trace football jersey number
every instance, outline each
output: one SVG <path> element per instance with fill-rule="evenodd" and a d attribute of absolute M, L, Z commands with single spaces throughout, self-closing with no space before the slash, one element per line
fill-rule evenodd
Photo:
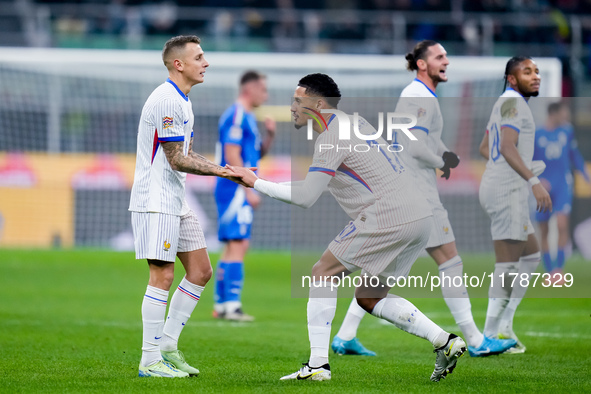
<path fill-rule="evenodd" d="M 493 161 L 496 161 L 500 156 L 500 148 L 499 150 L 500 140 L 499 131 L 498 127 L 496 123 L 493 123 L 492 127 L 490 132 L 493 133 L 493 143 L 492 143 L 490 156 Z"/>
<path fill-rule="evenodd" d="M 353 221 L 350 221 L 335 239 L 334 241 L 337 243 L 340 243 L 357 229 Z"/>
<path fill-rule="evenodd" d="M 374 140 L 368 140 L 367 142 L 370 146 L 375 145 L 376 145 L 376 147 L 388 161 L 391 166 L 396 173 L 400 174 L 404 169 L 397 156 L 395 155 L 394 155 L 394 159 L 396 162 L 396 164 L 394 163 L 392 158 L 390 154 L 394 154 L 393 153 L 388 150 L 386 149 L 388 148 L 383 148 Z"/>

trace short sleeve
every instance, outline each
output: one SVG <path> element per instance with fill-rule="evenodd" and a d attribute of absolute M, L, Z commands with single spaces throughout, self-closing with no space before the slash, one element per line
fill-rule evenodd
<path fill-rule="evenodd" d="M 432 126 L 432 121 L 436 107 L 433 105 L 436 98 L 426 97 L 401 97 L 398 102 L 395 111 L 396 114 L 407 114 L 416 116 L 417 121 L 416 125 L 409 129 L 414 133 L 416 131 L 422 131 L 428 135 Z M 394 119 L 401 124 L 408 123 L 410 119 L 402 117 L 398 117 Z"/>
<path fill-rule="evenodd" d="M 155 120 L 158 139 L 161 142 L 180 141 L 184 141 L 185 137 L 183 112 L 181 105 L 177 100 L 171 100 L 169 99 L 160 101 L 155 108 Z"/>
<path fill-rule="evenodd" d="M 521 130 L 522 117 L 526 114 L 521 114 L 518 104 L 518 99 L 514 97 L 506 98 L 501 105 L 500 112 L 501 116 L 500 129 L 507 127 L 513 129 L 519 134 Z"/>

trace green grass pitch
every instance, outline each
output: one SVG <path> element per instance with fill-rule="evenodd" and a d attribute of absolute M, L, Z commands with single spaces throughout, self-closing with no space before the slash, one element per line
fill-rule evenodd
<path fill-rule="evenodd" d="M 587 298 L 569 299 L 524 299 L 517 313 L 514 329 L 528 348 L 526 354 L 496 356 L 480 359 L 463 356 L 452 375 L 438 383 L 429 382 L 435 357 L 428 342 L 381 323 L 372 316 L 366 316 L 361 325 L 358 336 L 367 347 L 378 352 L 378 357 L 331 356 L 333 378 L 331 382 L 279 381 L 280 376 L 296 371 L 309 354 L 306 324 L 306 300 L 290 298 L 290 254 L 253 252 L 248 255 L 246 263 L 246 280 L 243 300 L 246 311 L 257 317 L 253 324 L 218 321 L 211 318 L 213 283 L 208 286 L 181 337 L 180 346 L 189 361 L 202 371 L 197 379 L 141 379 L 137 377 L 141 343 L 140 306 L 147 282 L 148 270 L 145 262 L 134 260 L 133 254 L 91 250 L 53 251 L 0 250 L 0 357 L 0 392 L 7 392 L 272 392 L 574 392 L 591 391 L 591 300 Z M 415 305 L 445 329 L 460 333 L 442 299 L 431 298 L 412 299 Z M 483 327 L 487 299 L 472 299 L 473 314 L 479 327 Z M 343 318 L 350 300 L 341 298 L 333 326 L 334 336 Z M 491 265 L 491 256 L 463 256 L 466 266 L 476 261 Z M 177 264 L 176 283 L 182 278 L 182 266 Z M 420 259 L 416 265 L 435 266 L 431 261 Z M 574 258 L 568 264 L 585 264 L 582 260 Z"/>

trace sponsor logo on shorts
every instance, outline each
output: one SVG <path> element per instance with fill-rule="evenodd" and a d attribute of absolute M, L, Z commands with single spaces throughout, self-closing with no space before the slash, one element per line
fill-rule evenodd
<path fill-rule="evenodd" d="M 527 232 L 528 230 L 528 225 L 524 225 L 523 228 L 524 232 Z"/>
<path fill-rule="evenodd" d="M 444 226 L 443 229 L 444 233 L 447 234 L 448 234 L 449 230 L 449 227 Z"/>
<path fill-rule="evenodd" d="M 163 250 L 164 248 L 164 251 L 169 251 L 169 250 L 171 246 L 171 244 L 167 241 L 165 239 L 163 246 L 164 246 Z"/>

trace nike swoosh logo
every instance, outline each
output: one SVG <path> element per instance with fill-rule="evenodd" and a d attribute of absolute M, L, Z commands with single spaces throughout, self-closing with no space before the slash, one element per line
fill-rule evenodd
<path fill-rule="evenodd" d="M 186 323 L 182 323 L 182 326 L 186 325 L 184 324 Z"/>
<path fill-rule="evenodd" d="M 317 371 L 304 376 L 298 373 L 297 380 L 304 380 L 309 378 L 319 373 L 321 371 Z"/>
<path fill-rule="evenodd" d="M 188 120 L 183 122 L 185 123 L 183 124 L 186 124 L 190 121 Z"/>
<path fill-rule="evenodd" d="M 451 350 L 453 346 L 449 346 L 451 347 L 448 349 L 449 350 L 445 352 L 445 356 L 448 357 L 450 356 Z"/>
<path fill-rule="evenodd" d="M 156 340 L 158 340 L 162 338 L 163 337 L 155 337 Z"/>

